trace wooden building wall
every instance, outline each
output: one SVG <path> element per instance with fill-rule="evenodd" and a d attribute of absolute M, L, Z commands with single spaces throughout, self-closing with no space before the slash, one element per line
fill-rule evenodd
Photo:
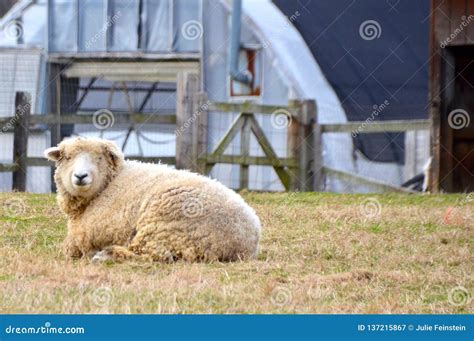
<path fill-rule="evenodd" d="M 430 182 L 430 189 L 435 192 L 441 191 L 450 192 L 465 192 L 474 190 L 474 24 L 474 0 L 432 0 L 430 16 L 431 23 L 429 92 L 430 102 L 429 114 L 432 119 L 432 160 Z M 455 123 L 460 125 L 453 127 L 453 121 L 456 117 Z"/>

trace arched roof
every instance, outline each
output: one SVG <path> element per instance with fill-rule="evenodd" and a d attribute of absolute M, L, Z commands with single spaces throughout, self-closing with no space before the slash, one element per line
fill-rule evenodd
<path fill-rule="evenodd" d="M 315 99 L 318 105 L 320 121 L 325 123 L 346 122 L 346 115 L 335 92 L 327 80 L 304 40 L 300 34 L 290 22 L 298 19 L 294 17 L 287 18 L 270 0 L 243 0 L 243 14 L 250 20 L 246 21 L 252 28 L 261 41 L 265 48 L 270 49 L 274 59 L 274 64 L 289 83 L 288 85 L 294 92 L 292 96 L 302 99 Z"/>

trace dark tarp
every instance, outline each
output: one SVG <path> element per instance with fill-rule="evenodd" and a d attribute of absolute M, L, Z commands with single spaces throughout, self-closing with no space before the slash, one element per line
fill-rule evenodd
<path fill-rule="evenodd" d="M 17 1 L 18 0 L 1 0 L 0 3 L 0 18 L 4 16 L 11 8 Z"/>
<path fill-rule="evenodd" d="M 363 121 L 371 116 L 374 106 L 381 106 L 386 100 L 389 104 L 374 118 L 382 120 L 415 119 L 427 118 L 428 84 L 429 0 L 335 0 L 331 1 L 319 0 L 272 0 L 299 30 L 328 80 L 336 92 L 350 121 Z M 404 163 L 404 133 L 399 133 L 360 134 L 354 140 L 356 147 L 368 158 L 375 161 Z"/>

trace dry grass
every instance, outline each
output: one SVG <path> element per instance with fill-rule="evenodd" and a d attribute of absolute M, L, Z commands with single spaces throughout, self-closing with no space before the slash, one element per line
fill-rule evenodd
<path fill-rule="evenodd" d="M 86 260 L 72 261 L 66 259 L 59 253 L 59 245 L 65 234 L 65 219 L 56 208 L 54 196 L 12 193 L 0 193 L 0 313 L 461 313 L 472 312 L 474 202 L 461 196 L 380 195 L 376 196 L 319 194 L 267 194 L 245 193 L 245 197 L 257 211 L 265 227 L 258 260 L 244 263 L 215 264 L 149 264 L 137 263 L 115 264 L 93 264 Z M 361 207 L 376 209 L 365 215 Z"/>

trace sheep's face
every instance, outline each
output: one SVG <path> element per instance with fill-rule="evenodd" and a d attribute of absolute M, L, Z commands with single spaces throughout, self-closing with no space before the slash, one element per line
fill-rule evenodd
<path fill-rule="evenodd" d="M 76 138 L 64 141 L 56 147 L 49 148 L 44 152 L 47 158 L 56 162 L 56 168 L 55 179 L 58 186 L 62 186 L 64 190 L 72 196 L 77 197 L 89 198 L 93 197 L 107 186 L 111 179 L 121 167 L 123 163 L 123 156 L 114 143 L 105 140 L 97 139 Z"/>

